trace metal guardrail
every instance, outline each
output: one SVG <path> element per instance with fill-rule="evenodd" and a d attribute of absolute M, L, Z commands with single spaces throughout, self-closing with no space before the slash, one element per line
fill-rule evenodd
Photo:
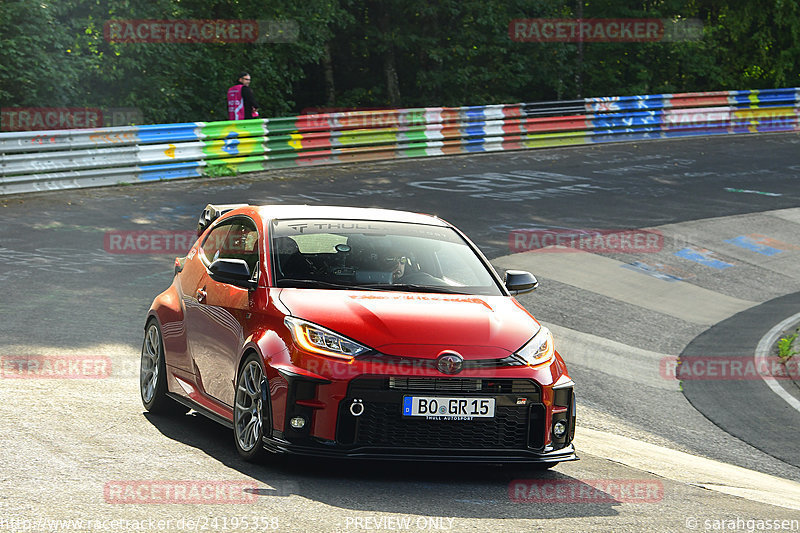
<path fill-rule="evenodd" d="M 0 195 L 158 180 L 224 175 L 288 167 L 509 150 L 705 135 L 800 131 L 800 88 L 608 97 L 570 101 L 444 108 L 422 108 L 376 111 L 352 111 L 243 121 L 201 122 L 78 130 L 0 133 Z"/>

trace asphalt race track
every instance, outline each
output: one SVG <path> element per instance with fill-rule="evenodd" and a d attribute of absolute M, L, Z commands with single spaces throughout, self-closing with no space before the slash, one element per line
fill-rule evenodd
<path fill-rule="evenodd" d="M 299 168 L 235 177 L 0 197 L 0 271 L 2 335 L 0 341 L 0 531 L 320 531 L 625 531 L 800 530 L 800 413 L 785 397 L 800 399 L 800 388 L 790 379 L 773 380 L 784 393 L 777 394 L 758 373 L 747 373 L 760 341 L 777 324 L 800 310 L 800 135 L 791 133 L 628 143 L 343 166 Z M 404 464 L 275 458 L 254 466 L 238 459 L 230 431 L 200 416 L 153 416 L 143 412 L 138 389 L 138 368 L 145 313 L 154 296 L 170 284 L 173 259 L 207 203 L 299 203 L 386 207 L 438 214 L 466 231 L 498 268 L 523 268 L 537 274 L 542 286 L 519 301 L 551 329 L 577 387 L 578 429 L 575 442 L 581 459 L 544 473 L 523 467 Z M 589 240 L 585 246 L 528 251 L 552 232 L 593 235 L 628 230 L 644 239 L 616 249 Z M 674 373 L 681 367 L 692 370 L 679 382 Z"/>

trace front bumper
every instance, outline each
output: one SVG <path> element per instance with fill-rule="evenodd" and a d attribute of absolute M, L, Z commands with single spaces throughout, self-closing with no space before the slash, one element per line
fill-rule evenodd
<path fill-rule="evenodd" d="M 442 448 L 430 449 L 421 448 L 417 449 L 382 447 L 368 447 L 346 448 L 333 445 L 306 446 L 289 442 L 280 438 L 264 438 L 264 447 L 271 452 L 307 456 L 334 458 L 380 460 L 450 462 L 489 463 L 537 463 L 541 464 L 565 462 L 579 459 L 572 444 L 558 450 L 542 452 L 527 450 L 495 450 L 489 449 L 471 450 Z"/>
<path fill-rule="evenodd" d="M 571 442 L 574 434 L 575 405 L 571 387 L 543 391 L 540 385 L 529 379 L 450 378 L 365 376 L 349 381 L 345 396 L 334 410 L 302 408 L 303 398 L 315 398 L 317 386 L 301 378 L 289 378 L 286 420 L 299 415 L 309 421 L 304 430 L 293 430 L 288 424 L 283 432 L 274 431 L 264 439 L 264 446 L 272 452 L 331 457 L 449 462 L 507 462 L 554 463 L 578 459 Z M 495 398 L 495 416 L 490 419 L 456 420 L 429 420 L 424 417 L 403 417 L 403 398 L 416 394 L 428 396 L 478 398 Z M 307 430 L 320 415 L 335 426 L 335 439 L 324 439 L 313 435 Z M 550 431 L 555 420 L 568 421 L 569 431 L 561 438 L 555 438 Z M 354 416 L 352 406 L 359 405 L 359 414 Z M 545 406 L 554 402 L 565 407 Z"/>

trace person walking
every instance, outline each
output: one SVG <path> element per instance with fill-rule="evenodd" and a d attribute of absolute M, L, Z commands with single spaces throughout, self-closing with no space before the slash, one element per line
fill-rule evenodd
<path fill-rule="evenodd" d="M 227 92 L 228 116 L 230 120 L 240 120 L 258 118 L 258 104 L 250 87 L 251 77 L 249 73 L 245 72 L 240 72 L 237 83 L 229 88 Z"/>

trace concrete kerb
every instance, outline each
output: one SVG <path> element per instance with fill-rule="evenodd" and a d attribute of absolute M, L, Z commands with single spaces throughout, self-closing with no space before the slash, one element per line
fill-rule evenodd
<path fill-rule="evenodd" d="M 777 344 L 780 339 L 787 335 L 797 330 L 800 325 L 800 313 L 796 313 L 777 324 L 758 342 L 754 356 L 758 369 L 758 361 L 768 357 L 777 355 L 778 351 Z M 779 384 L 776 379 L 771 376 L 767 376 L 761 375 L 762 378 L 769 388 L 796 410 L 800 412 L 800 401 L 797 396 L 790 393 Z M 800 388 L 800 384 L 797 377 L 792 377 L 793 383 Z M 795 347 L 799 344 L 796 338 L 793 347 Z M 792 375 L 787 370 L 787 374 Z"/>
<path fill-rule="evenodd" d="M 772 347 L 772 354 L 779 354 L 778 346 L 778 342 L 783 338 L 794 334 L 800 332 L 800 320 L 797 320 L 788 328 L 781 332 L 780 336 L 775 341 Z M 800 333 L 792 343 L 790 347 L 790 352 L 795 354 L 792 358 L 795 362 L 800 361 Z M 790 373 L 787 368 L 787 375 L 791 376 L 792 381 L 800 390 L 800 376 Z"/>

